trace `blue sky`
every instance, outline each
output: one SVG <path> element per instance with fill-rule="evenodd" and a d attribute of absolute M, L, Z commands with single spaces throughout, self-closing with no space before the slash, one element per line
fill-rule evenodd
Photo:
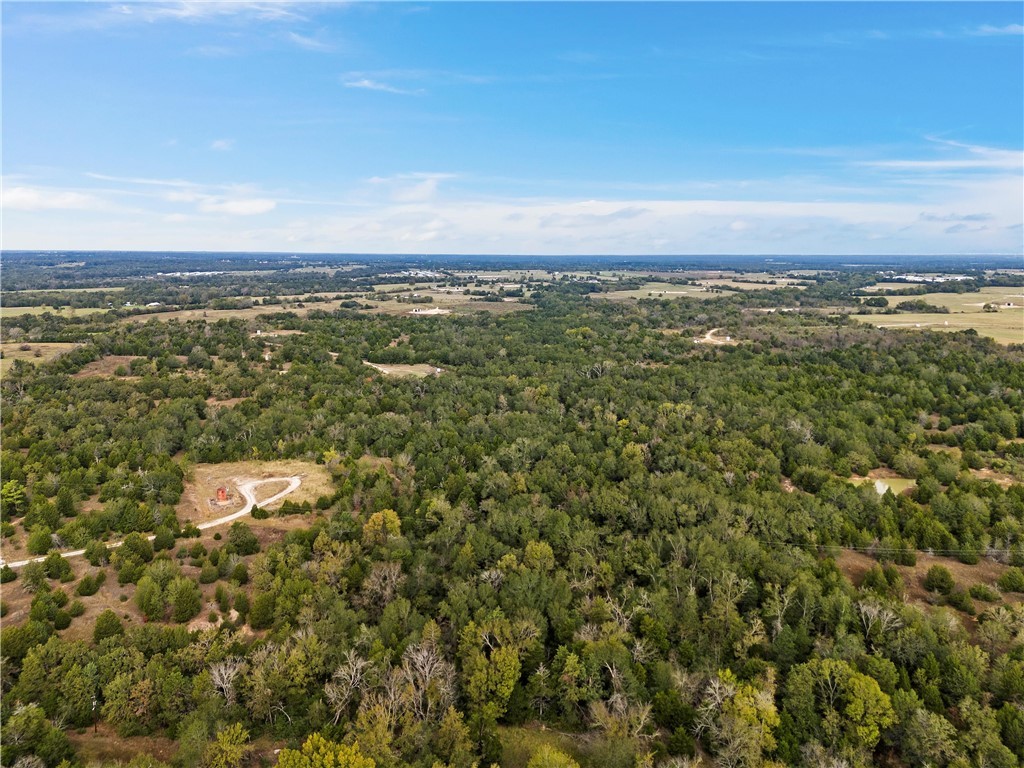
<path fill-rule="evenodd" d="M 1024 143 L 1024 6 L 1020 3 L 388 3 L 184 2 L 3 3 L 3 244 L 5 248 L 573 254 L 1022 253 L 1022 170 Z"/>

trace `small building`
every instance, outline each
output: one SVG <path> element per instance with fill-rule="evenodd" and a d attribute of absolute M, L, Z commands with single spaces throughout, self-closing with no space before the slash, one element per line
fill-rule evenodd
<path fill-rule="evenodd" d="M 217 503 L 223 503 L 228 501 L 228 490 L 224 487 L 219 487 L 217 490 Z"/>

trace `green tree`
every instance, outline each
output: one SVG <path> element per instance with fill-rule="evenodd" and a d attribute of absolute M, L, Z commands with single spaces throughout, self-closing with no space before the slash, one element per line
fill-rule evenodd
<path fill-rule="evenodd" d="M 93 635 L 93 642 L 98 644 L 106 638 L 120 636 L 124 634 L 124 628 L 121 620 L 111 609 L 106 609 L 97 617 L 94 628 Z"/>
<path fill-rule="evenodd" d="M 319 733 L 313 733 L 308 737 L 299 750 L 285 749 L 281 750 L 278 762 L 278 768 L 375 768 L 375 761 L 361 754 L 358 742 L 350 746 L 333 742 L 326 739 Z"/>
<path fill-rule="evenodd" d="M 136 605 L 146 618 L 150 621 L 155 621 L 163 618 L 165 611 L 165 604 L 160 586 L 151 576 L 145 575 L 139 581 L 133 598 Z"/>
<path fill-rule="evenodd" d="M 539 747 L 533 754 L 527 764 L 527 768 L 579 768 L 579 764 L 567 754 L 549 745 L 545 744 Z"/>
<path fill-rule="evenodd" d="M 5 520 L 12 517 L 16 517 L 24 514 L 27 504 L 27 498 L 25 488 L 20 482 L 12 479 L 4 483 L 0 488 L 0 512 Z"/>
<path fill-rule="evenodd" d="M 197 616 L 202 608 L 202 597 L 198 585 L 190 579 L 184 576 L 177 576 L 170 583 L 165 592 L 166 601 L 170 607 L 172 620 L 179 623 L 185 623 Z"/>
<path fill-rule="evenodd" d="M 34 755 L 41 759 L 44 765 L 51 768 L 73 757 L 73 751 L 66 735 L 48 721 L 41 707 L 35 704 L 29 704 L 14 711 L 0 729 L 3 745 L 3 758 L 6 765 L 15 765 L 21 757 Z"/>
<path fill-rule="evenodd" d="M 203 760 L 204 768 L 240 768 L 243 764 L 251 749 L 249 742 L 249 732 L 239 723 L 235 723 L 219 730 L 212 742 L 208 744 L 204 753 Z"/>
<path fill-rule="evenodd" d="M 946 568 L 940 565 L 934 565 L 928 571 L 924 579 L 923 584 L 926 590 L 937 592 L 948 595 L 953 590 L 955 583 L 952 573 Z"/>

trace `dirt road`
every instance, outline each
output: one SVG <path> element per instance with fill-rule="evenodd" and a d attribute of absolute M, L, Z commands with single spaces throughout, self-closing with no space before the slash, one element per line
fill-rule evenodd
<path fill-rule="evenodd" d="M 236 481 L 238 489 L 244 498 L 246 503 L 242 509 L 225 516 L 199 524 L 197 528 L 204 530 L 229 523 L 247 516 L 251 513 L 252 508 L 258 503 L 263 506 L 273 504 L 298 488 L 301 483 L 301 476 L 278 477 L 255 480 Z M 288 485 L 285 489 L 264 500 L 257 502 L 254 490 L 260 485 L 287 480 Z M 7 563 L 12 568 L 18 568 L 33 562 L 42 562 L 46 559 L 46 555 Z M 83 556 L 85 549 L 59 552 L 63 557 L 68 558 Z M 109 550 L 118 547 L 124 542 L 118 541 L 106 545 Z M 150 534 L 147 539 L 152 540 L 156 537 Z"/>

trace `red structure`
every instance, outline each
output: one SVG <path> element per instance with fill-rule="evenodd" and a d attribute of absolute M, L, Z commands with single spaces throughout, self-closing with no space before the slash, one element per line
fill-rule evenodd
<path fill-rule="evenodd" d="M 222 503 L 228 501 L 228 495 L 226 487 L 219 487 L 217 490 L 217 502 Z"/>

